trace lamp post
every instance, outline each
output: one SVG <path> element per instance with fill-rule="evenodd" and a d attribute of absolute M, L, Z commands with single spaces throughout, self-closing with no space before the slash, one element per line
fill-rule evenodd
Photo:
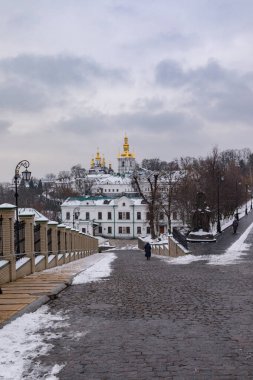
<path fill-rule="evenodd" d="M 16 211 L 16 254 L 18 255 L 20 254 L 20 250 L 19 231 L 19 222 L 18 203 L 18 195 L 19 197 L 18 190 L 18 179 L 20 179 L 20 174 L 19 172 L 21 167 L 25 167 L 25 171 L 22 172 L 22 179 L 26 182 L 30 181 L 31 176 L 31 172 L 27 170 L 30 165 L 30 163 L 26 160 L 22 160 L 16 165 L 15 172 L 14 180 L 15 186 L 15 191 Z"/>
<path fill-rule="evenodd" d="M 252 189 L 251 192 L 251 200 L 250 209 L 252 210 L 253 207 L 252 202 Z"/>
<path fill-rule="evenodd" d="M 245 211 L 245 215 L 249 214 L 248 213 L 247 203 L 248 195 L 248 186 L 250 185 L 246 184 L 245 187 L 245 196 L 246 200 Z"/>
<path fill-rule="evenodd" d="M 224 179 L 224 177 L 219 174 L 217 180 L 217 233 L 221 233 L 220 215 L 220 189 L 221 181 L 225 180 Z"/>
<path fill-rule="evenodd" d="M 78 219 L 80 214 L 80 209 L 79 207 L 75 207 L 73 211 L 73 228 L 75 228 L 75 219 Z"/>

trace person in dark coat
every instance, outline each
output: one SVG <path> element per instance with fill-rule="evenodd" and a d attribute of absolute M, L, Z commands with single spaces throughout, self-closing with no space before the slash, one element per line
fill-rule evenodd
<path fill-rule="evenodd" d="M 150 260 L 151 254 L 151 246 L 149 242 L 147 242 L 144 247 L 145 253 L 145 257 L 148 259 L 146 260 Z"/>
<path fill-rule="evenodd" d="M 237 230 L 238 226 L 238 224 L 239 224 L 237 219 L 234 219 L 232 226 L 233 226 L 233 233 L 235 234 Z"/>

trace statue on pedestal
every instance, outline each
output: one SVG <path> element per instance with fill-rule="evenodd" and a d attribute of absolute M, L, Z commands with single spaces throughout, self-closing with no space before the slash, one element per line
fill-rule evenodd
<path fill-rule="evenodd" d="M 203 192 L 199 192 L 197 193 L 196 202 L 196 208 L 193 214 L 192 221 L 192 229 L 188 236 L 187 240 L 189 241 L 198 242 L 205 241 L 209 242 L 216 241 L 211 231 L 210 230 L 210 215 L 211 213 L 209 208 L 206 203 L 206 197 L 204 193 Z"/>

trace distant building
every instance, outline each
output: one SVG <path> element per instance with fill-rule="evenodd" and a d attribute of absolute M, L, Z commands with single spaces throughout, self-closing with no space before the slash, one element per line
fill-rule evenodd
<path fill-rule="evenodd" d="M 129 149 L 128 137 L 126 135 L 124 139 L 123 152 L 118 154 L 118 173 L 122 175 L 127 174 L 131 174 L 134 170 L 136 165 L 135 158 L 135 153 L 130 152 Z"/>
<path fill-rule="evenodd" d="M 114 238 L 131 239 L 150 234 L 150 230 L 148 210 L 147 204 L 139 197 L 122 195 L 116 198 L 105 196 L 93 196 L 71 197 L 67 198 L 61 206 L 62 216 L 62 222 L 66 225 L 77 229 L 81 232 L 87 233 L 94 236 L 102 236 L 106 238 Z M 156 223 L 157 232 L 161 234 L 167 233 L 168 229 L 168 220 L 166 216 L 163 212 L 159 212 Z M 177 216 L 173 212 L 172 223 L 174 225 L 178 224 Z"/>
<path fill-rule="evenodd" d="M 101 197 L 77 197 L 69 198 L 61 205 L 62 213 L 62 222 L 66 225 L 77 228 L 80 231 L 96 236 L 102 236 L 108 238 L 117 238 L 132 239 L 142 235 L 150 234 L 150 229 L 148 221 L 147 206 L 141 198 L 130 198 L 126 196 L 122 196 L 118 198 Z"/>
<path fill-rule="evenodd" d="M 97 152 L 95 158 L 92 158 L 91 161 L 90 165 L 89 174 L 102 174 L 113 173 L 113 171 L 110 163 L 108 168 L 106 165 L 105 156 L 101 157 L 99 150 L 97 148 Z"/>

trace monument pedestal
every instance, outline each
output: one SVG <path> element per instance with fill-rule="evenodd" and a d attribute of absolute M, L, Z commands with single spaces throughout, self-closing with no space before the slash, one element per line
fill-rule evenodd
<path fill-rule="evenodd" d="M 196 231 L 192 231 L 188 234 L 187 239 L 188 242 L 216 242 L 216 239 L 212 233 L 210 232 L 203 231 L 203 229 L 200 229 Z"/>

